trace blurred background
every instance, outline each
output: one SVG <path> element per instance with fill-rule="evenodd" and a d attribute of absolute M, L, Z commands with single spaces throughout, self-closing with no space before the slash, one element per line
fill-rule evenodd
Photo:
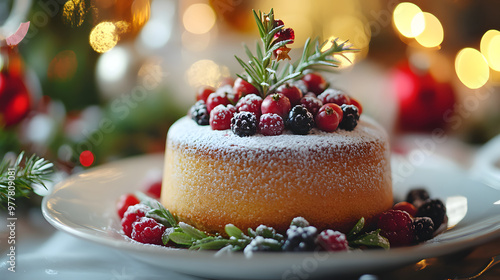
<path fill-rule="evenodd" d="M 0 158 L 25 150 L 53 161 L 60 172 L 70 174 L 95 165 L 128 156 L 164 152 L 167 128 L 194 104 L 196 88 L 203 85 L 215 86 L 242 71 L 233 55 L 244 56 L 243 42 L 253 47 L 259 35 L 250 9 L 267 11 L 274 7 L 276 16 L 295 31 L 296 39 L 291 53 L 292 61 L 296 60 L 307 37 L 348 39 L 361 51 L 342 62 L 339 73 L 326 76 L 333 87 L 343 88 L 363 104 L 365 114 L 377 119 L 390 133 L 395 151 L 404 152 L 405 146 L 399 140 L 414 137 L 437 139 L 443 135 L 465 145 L 479 146 L 500 133 L 500 2 L 493 0 L 426 0 L 410 2 L 393 1 L 327 0 L 298 1 L 258 0 L 252 1 L 230 0 L 1 0 L 0 5 L 0 36 L 2 40 L 15 32 L 21 22 L 30 21 L 30 28 L 24 40 L 15 49 L 2 44 L 0 62 Z"/>

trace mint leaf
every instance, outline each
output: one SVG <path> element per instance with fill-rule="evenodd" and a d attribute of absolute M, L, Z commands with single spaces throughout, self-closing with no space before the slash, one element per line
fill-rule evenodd
<path fill-rule="evenodd" d="M 362 217 L 351 230 L 348 234 L 347 237 L 348 241 L 349 240 L 353 238 L 361 232 L 364 227 L 365 223 L 365 221 L 364 217 Z"/>
<path fill-rule="evenodd" d="M 197 229 L 190 225 L 180 221 L 179 226 L 184 232 L 185 233 L 191 236 L 192 238 L 197 239 L 202 239 L 208 236 L 203 232 Z"/>
<path fill-rule="evenodd" d="M 169 239 L 175 243 L 181 245 L 192 245 L 196 240 L 194 239 L 189 235 L 185 233 L 181 232 L 173 232 L 169 234 Z"/>
<path fill-rule="evenodd" d="M 384 237 L 380 235 L 380 229 L 371 232 L 369 232 L 361 236 L 356 238 L 355 240 L 349 241 L 349 246 L 354 247 L 364 246 L 373 247 L 378 247 L 386 249 L 389 249 L 390 247 L 389 241 Z"/>
<path fill-rule="evenodd" d="M 228 224 L 225 226 L 225 230 L 228 235 L 237 239 L 241 239 L 248 238 L 241 230 L 232 224 Z"/>

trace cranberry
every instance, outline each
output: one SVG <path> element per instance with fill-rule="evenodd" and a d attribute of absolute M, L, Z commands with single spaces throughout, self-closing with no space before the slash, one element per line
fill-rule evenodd
<path fill-rule="evenodd" d="M 196 94 L 196 99 L 197 101 L 201 100 L 205 102 L 206 103 L 208 97 L 211 93 L 215 92 L 215 89 L 213 87 L 207 86 L 201 86 L 203 87 L 199 87 Z"/>
<path fill-rule="evenodd" d="M 229 99 L 232 91 L 232 87 L 230 86 L 225 86 L 218 89 L 213 93 L 210 94 L 207 99 L 206 103 L 208 112 L 212 111 L 216 106 L 221 105 L 227 105 L 231 103 Z"/>
<path fill-rule="evenodd" d="M 417 212 L 417 208 L 412 204 L 408 202 L 399 202 L 393 206 L 393 210 L 399 210 L 407 212 L 412 217 L 416 217 Z"/>
<path fill-rule="evenodd" d="M 314 116 L 316 116 L 319 110 L 323 105 L 323 104 L 312 92 L 311 94 L 313 95 L 307 95 L 301 98 L 300 103 L 303 106 Z"/>
<path fill-rule="evenodd" d="M 236 108 L 238 112 L 242 112 L 244 111 L 253 113 L 257 118 L 257 119 L 260 118 L 261 114 L 261 107 L 263 100 L 261 97 L 255 94 L 250 94 L 241 98 L 236 105 Z"/>
<path fill-rule="evenodd" d="M 262 134 L 268 136 L 280 135 L 283 132 L 285 125 L 282 117 L 276 114 L 272 113 L 266 113 L 268 114 L 263 114 L 260 118 L 259 127 L 261 135 Z"/>
<path fill-rule="evenodd" d="M 317 127 L 322 130 L 327 132 L 331 132 L 336 130 L 343 117 L 343 112 L 341 108 L 337 104 L 331 103 L 327 103 L 320 108 L 318 113 L 315 119 Z"/>
<path fill-rule="evenodd" d="M 284 28 L 277 32 L 274 36 L 276 42 L 279 42 L 287 40 L 292 40 L 287 44 L 291 44 L 293 43 L 295 38 L 294 31 L 292 28 Z"/>
<path fill-rule="evenodd" d="M 302 93 L 301 91 L 298 87 L 288 84 L 290 83 L 286 83 L 277 88 L 276 92 L 280 93 L 286 96 L 289 100 L 291 104 L 291 106 L 294 106 L 300 104 L 300 101 L 302 97 Z"/>
<path fill-rule="evenodd" d="M 319 74 L 317 73 L 310 73 L 305 75 L 302 79 L 305 83 L 308 89 L 308 91 L 310 91 L 316 94 L 317 95 L 321 93 L 326 89 L 328 85 L 324 78 Z"/>
<path fill-rule="evenodd" d="M 231 124 L 231 119 L 236 112 L 236 108 L 232 105 L 226 105 L 228 106 L 221 105 L 217 105 L 210 113 L 210 120 L 209 120 L 211 128 L 214 130 L 225 130 L 230 128 Z"/>
<path fill-rule="evenodd" d="M 284 22 L 280 19 L 275 19 L 274 24 L 274 28 L 280 26 L 284 26 Z"/>
<path fill-rule="evenodd" d="M 349 97 L 340 90 L 336 89 L 327 89 L 317 97 L 325 104 L 328 103 L 334 103 L 340 106 L 344 104 L 350 105 L 350 101 Z"/>
<path fill-rule="evenodd" d="M 261 110 L 262 114 L 270 113 L 274 113 L 279 115 L 280 116 L 284 119 L 286 119 L 289 112 L 291 108 L 291 104 L 288 98 L 282 94 L 278 93 L 273 94 L 269 95 L 263 100 L 261 107 Z"/>
<path fill-rule="evenodd" d="M 414 235 L 412 218 L 410 216 L 407 212 L 398 210 L 389 210 L 382 213 L 379 217 L 378 226 L 381 230 L 381 235 L 387 238 L 392 246 L 395 247 L 411 245 L 415 239 Z"/>
<path fill-rule="evenodd" d="M 135 205 L 139 203 L 141 203 L 140 202 L 135 195 L 131 194 L 124 194 L 122 195 L 121 195 L 116 205 L 118 214 L 120 218 L 123 218 L 124 214 L 127 210 L 129 206 Z"/>
<path fill-rule="evenodd" d="M 137 221 L 133 223 L 132 228 L 131 238 L 136 241 L 146 244 L 152 244 L 161 245 L 163 244 L 162 240 L 162 236 L 165 230 L 165 226 L 159 223 L 155 220 L 151 218 L 143 217 Z"/>
<path fill-rule="evenodd" d="M 256 88 L 250 83 L 246 81 L 239 77 L 235 80 L 233 88 L 234 102 L 236 103 L 240 98 L 245 96 L 249 94 L 253 94 L 260 95 L 260 93 L 257 88 Z"/>
<path fill-rule="evenodd" d="M 349 97 L 350 101 L 350 105 L 353 105 L 357 107 L 358 108 L 358 112 L 360 116 L 362 113 L 363 108 L 360 102 L 356 99 L 352 97 Z"/>

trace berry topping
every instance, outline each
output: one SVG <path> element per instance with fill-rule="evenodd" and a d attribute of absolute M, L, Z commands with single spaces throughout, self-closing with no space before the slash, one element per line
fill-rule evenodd
<path fill-rule="evenodd" d="M 304 97 L 307 93 L 309 93 L 313 94 L 314 97 L 316 97 L 316 94 L 309 92 L 308 88 L 306 84 L 303 80 L 298 80 L 291 82 L 291 84 L 299 89 L 303 94 Z"/>
<path fill-rule="evenodd" d="M 152 209 L 148 206 L 143 204 L 138 204 L 130 206 L 129 207 L 125 213 L 121 221 L 122 228 L 125 234 L 129 237 L 131 237 L 132 229 L 132 224 L 141 218 L 145 216 L 147 212 L 151 210 Z"/>
<path fill-rule="evenodd" d="M 252 113 L 248 112 L 238 112 L 231 120 L 231 125 L 230 125 L 232 132 L 241 137 L 244 137 L 254 135 L 257 131 L 257 120 L 256 116 Z"/>
<path fill-rule="evenodd" d="M 124 214 L 130 206 L 138 204 L 140 202 L 135 195 L 131 194 L 124 194 L 122 195 L 121 195 L 116 205 L 117 211 L 118 214 L 120 218 L 123 218 Z"/>
<path fill-rule="evenodd" d="M 205 102 L 206 102 L 208 97 L 211 93 L 215 92 L 215 90 L 213 87 L 207 86 L 201 86 L 203 87 L 199 87 L 196 93 L 196 99 L 197 101 L 201 100 Z"/>
<path fill-rule="evenodd" d="M 275 19 L 274 23 L 274 27 L 283 26 L 284 26 L 284 22 L 280 19 Z"/>
<path fill-rule="evenodd" d="M 288 40 L 293 40 L 288 43 L 288 44 L 292 44 L 293 43 L 295 38 L 294 31 L 292 28 L 283 28 L 283 29 L 277 32 L 274 36 L 276 42 L 278 42 Z"/>
<path fill-rule="evenodd" d="M 346 237 L 343 233 L 329 229 L 323 231 L 318 235 L 317 239 L 317 243 L 326 250 L 329 251 L 347 251 L 348 249 L 348 243 Z"/>
<path fill-rule="evenodd" d="M 314 116 L 316 116 L 319 110 L 323 105 L 323 103 L 312 93 L 307 93 L 312 95 L 305 95 L 305 96 L 301 98 L 300 103 L 303 106 Z"/>
<path fill-rule="evenodd" d="M 360 102 L 356 99 L 352 97 L 349 97 L 350 101 L 350 105 L 353 105 L 357 107 L 358 109 L 359 115 L 361 115 L 363 110 L 363 108 Z"/>
<path fill-rule="evenodd" d="M 232 105 L 226 105 L 228 106 L 221 105 L 217 105 L 210 113 L 210 125 L 213 130 L 225 130 L 230 128 L 231 124 L 231 120 L 233 116 L 236 112 L 236 108 Z"/>
<path fill-rule="evenodd" d="M 286 124 L 289 129 L 295 134 L 305 135 L 313 128 L 314 124 L 314 118 L 312 114 L 304 107 L 300 105 L 296 105 L 290 112 Z"/>
<path fill-rule="evenodd" d="M 200 100 L 199 99 L 190 109 L 189 114 L 192 119 L 199 125 L 208 125 L 210 116 L 206 105 L 204 101 Z"/>
<path fill-rule="evenodd" d="M 321 107 L 315 119 L 317 127 L 322 130 L 328 132 L 332 132 L 336 130 L 343 117 L 343 112 L 341 108 L 337 104 L 331 103 L 327 103 Z"/>
<path fill-rule="evenodd" d="M 397 247 L 400 246 L 406 246 L 412 244 L 414 239 L 413 224 L 412 220 L 410 216 L 407 212 L 398 210 L 390 210 L 382 213 L 379 217 L 378 226 L 381 230 L 381 235 L 385 237 L 389 240 L 391 246 Z"/>
<path fill-rule="evenodd" d="M 304 227 L 308 227 L 310 225 L 308 221 L 304 218 L 299 216 L 300 217 L 297 217 L 293 218 L 292 223 L 291 221 L 291 226 Z"/>
<path fill-rule="evenodd" d="M 394 210 L 398 210 L 405 211 L 412 217 L 415 217 L 417 213 L 417 209 L 414 205 L 410 203 L 405 201 L 406 202 L 400 202 L 394 205 L 392 209 Z"/>
<path fill-rule="evenodd" d="M 161 245 L 163 244 L 162 240 L 162 236 L 165 230 L 165 226 L 159 223 L 155 220 L 151 218 L 146 217 L 142 217 L 137 221 L 133 223 L 132 228 L 131 238 L 136 241 L 147 244 L 152 244 Z"/>
<path fill-rule="evenodd" d="M 416 217 L 427 217 L 431 218 L 434 224 L 435 228 L 435 229 L 439 228 L 442 223 L 444 222 L 446 214 L 446 208 L 442 201 L 438 199 L 435 199 L 431 200 L 427 200 L 424 204 L 419 207 L 417 213 Z"/>
<path fill-rule="evenodd" d="M 412 204 L 417 208 L 418 208 L 429 199 L 430 199 L 430 196 L 428 192 L 424 189 L 413 189 L 407 194 L 406 201 Z"/>
<path fill-rule="evenodd" d="M 161 181 L 157 181 L 152 183 L 146 188 L 145 192 L 152 197 L 156 199 L 158 199 L 161 197 L 162 183 Z"/>
<path fill-rule="evenodd" d="M 266 96 L 262 103 L 261 108 L 261 113 L 264 114 L 268 113 L 272 113 L 280 115 L 285 120 L 291 108 L 291 104 L 288 98 L 282 94 L 278 93 L 276 93 Z"/>
<path fill-rule="evenodd" d="M 302 79 L 305 83 L 308 89 L 308 91 L 312 92 L 317 95 L 321 94 L 326 89 L 328 85 L 324 78 L 319 74 L 317 73 L 310 73 L 305 75 Z"/>
<path fill-rule="evenodd" d="M 415 243 L 420 243 L 428 240 L 432 238 L 433 236 L 434 228 L 434 224 L 431 218 L 427 217 L 416 217 L 413 222 L 414 231 L 415 237 Z"/>
<path fill-rule="evenodd" d="M 231 103 L 230 98 L 232 94 L 232 87 L 230 86 L 224 86 L 219 88 L 215 91 L 216 92 L 210 94 L 207 99 L 206 103 L 208 111 L 209 112 L 211 112 L 216 106 L 221 105 L 227 105 Z"/>
<path fill-rule="evenodd" d="M 300 104 L 300 101 L 302 97 L 302 93 L 300 89 L 298 87 L 288 84 L 290 83 L 286 83 L 282 85 L 276 90 L 276 91 L 286 96 L 289 100 L 292 106 L 294 106 Z"/>
<path fill-rule="evenodd" d="M 313 251 L 316 247 L 316 238 L 318 234 L 316 228 L 312 226 L 302 227 L 298 227 L 291 225 L 287 231 L 287 238 L 283 246 L 283 251 Z"/>
<path fill-rule="evenodd" d="M 322 104 L 330 103 L 334 103 L 340 106 L 344 104 L 350 105 L 350 100 L 348 96 L 340 90 L 336 89 L 327 89 L 317 97 L 324 103 Z"/>
<path fill-rule="evenodd" d="M 268 136 L 280 135 L 283 131 L 285 126 L 284 123 L 283 118 L 276 114 L 270 113 L 266 114 L 261 115 L 259 123 L 259 129 L 261 134 Z"/>
<path fill-rule="evenodd" d="M 342 120 L 339 125 L 339 127 L 343 129 L 348 131 L 352 131 L 356 127 L 359 120 L 359 115 L 357 106 L 344 104 L 340 106 L 343 112 L 343 116 Z"/>
<path fill-rule="evenodd" d="M 262 252 L 271 251 L 275 251 L 279 250 L 281 246 L 280 242 L 274 239 L 270 238 L 265 238 L 261 236 L 256 236 L 244 249 L 244 254 L 247 256 L 251 256 L 252 252 L 256 252 L 258 251 Z"/>
<path fill-rule="evenodd" d="M 239 77 L 235 80 L 233 90 L 234 97 L 234 101 L 237 102 L 240 98 L 250 94 L 253 94 L 260 95 L 258 89 L 253 86 L 253 85 Z"/>
<path fill-rule="evenodd" d="M 236 108 L 238 112 L 242 112 L 244 111 L 253 113 L 257 118 L 260 118 L 261 114 L 261 107 L 263 100 L 261 97 L 255 94 L 249 94 L 244 96 L 240 99 L 236 105 Z"/>

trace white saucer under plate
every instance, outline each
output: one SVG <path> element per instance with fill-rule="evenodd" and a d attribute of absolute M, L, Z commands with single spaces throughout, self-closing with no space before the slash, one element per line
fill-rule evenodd
<path fill-rule="evenodd" d="M 500 191 L 467 177 L 466 173 L 454 170 L 418 169 L 405 177 L 404 181 L 394 186 L 395 197 L 400 197 L 412 187 L 423 186 L 427 188 L 433 197 L 439 198 L 446 202 L 448 209 L 450 228 L 430 241 L 416 246 L 383 250 L 374 250 L 333 253 L 318 252 L 304 253 L 257 253 L 248 259 L 241 253 L 216 256 L 214 251 L 190 251 L 136 243 L 121 235 L 119 219 L 115 211 L 115 202 L 121 194 L 138 190 L 141 183 L 149 170 L 163 167 L 163 156 L 155 155 L 127 159 L 103 165 L 73 176 L 58 184 L 50 195 L 44 198 L 42 209 L 45 218 L 56 228 L 74 235 L 127 253 L 135 259 L 170 270 L 207 278 L 240 279 L 305 279 L 313 277 L 329 277 L 337 275 L 369 273 L 396 267 L 417 262 L 425 258 L 441 256 L 462 250 L 488 241 L 500 235 Z"/>

